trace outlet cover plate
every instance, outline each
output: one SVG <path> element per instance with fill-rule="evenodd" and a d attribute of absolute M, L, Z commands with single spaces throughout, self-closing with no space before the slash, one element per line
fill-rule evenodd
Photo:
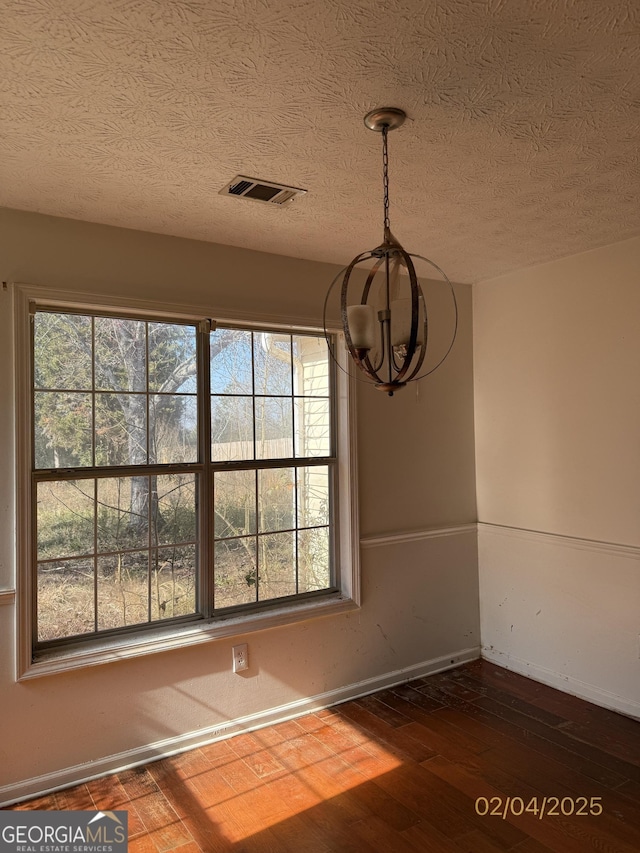
<path fill-rule="evenodd" d="M 236 673 L 244 671 L 248 669 L 248 644 L 243 644 L 237 645 L 232 648 L 233 656 L 233 672 Z"/>

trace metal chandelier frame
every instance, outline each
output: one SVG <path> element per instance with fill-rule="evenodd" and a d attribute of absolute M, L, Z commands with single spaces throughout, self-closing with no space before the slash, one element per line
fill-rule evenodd
<path fill-rule="evenodd" d="M 448 356 L 456 339 L 458 323 L 458 307 L 452 283 L 442 269 L 427 257 L 406 251 L 391 232 L 389 214 L 388 132 L 404 124 L 406 116 L 402 110 L 395 108 L 380 108 L 370 112 L 363 118 L 367 128 L 382 133 L 383 161 L 383 242 L 375 248 L 361 253 L 336 275 L 329 288 L 324 302 L 323 317 L 325 332 L 328 301 L 337 283 L 342 280 L 340 299 L 340 314 L 346 345 L 353 362 L 374 386 L 391 396 L 409 382 L 421 379 L 434 372 Z M 455 314 L 453 333 L 445 353 L 437 363 L 424 373 L 420 372 L 427 354 L 429 339 L 429 320 L 426 303 L 412 259 L 420 259 L 437 270 L 449 287 Z M 349 299 L 356 287 L 354 273 L 360 266 L 372 261 L 357 302 Z M 398 300 L 400 266 L 406 270 L 410 294 L 408 298 Z"/>

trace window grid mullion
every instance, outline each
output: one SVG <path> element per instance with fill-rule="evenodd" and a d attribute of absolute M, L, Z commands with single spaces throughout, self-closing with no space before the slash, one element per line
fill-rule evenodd
<path fill-rule="evenodd" d="M 290 403 L 291 407 L 291 427 L 292 449 L 292 456 L 297 457 L 296 442 L 296 429 L 295 406 L 294 366 L 293 347 L 293 338 L 291 334 L 289 337 L 290 357 L 291 391 Z"/>
<path fill-rule="evenodd" d="M 255 336 L 252 331 L 251 338 L 251 382 L 252 404 L 252 425 L 253 447 L 253 459 L 257 460 L 257 435 L 256 412 L 256 398 L 255 375 Z"/>
<path fill-rule="evenodd" d="M 214 581 L 215 561 L 214 526 L 215 475 L 211 466 L 211 445 L 212 441 L 211 412 L 212 400 L 210 374 L 210 322 L 199 326 L 197 332 L 197 402 L 199 438 L 198 457 L 202 469 L 200 475 L 196 474 L 198 481 L 197 495 L 198 503 L 196 518 L 198 539 L 197 610 L 206 618 L 211 617 L 214 609 L 215 585 Z"/>
<path fill-rule="evenodd" d="M 307 530 L 321 530 L 327 527 L 326 523 L 317 525 L 310 525 L 297 528 L 293 527 L 280 529 L 273 531 L 265 531 L 264 535 L 287 533 L 294 533 L 298 530 L 306 531 Z M 247 534 L 241 534 L 225 536 L 218 536 L 215 540 L 219 542 L 247 540 L 254 538 L 256 534 L 254 533 L 249 533 Z M 177 547 L 183 544 L 192 544 L 190 543 L 177 543 Z M 54 558 L 45 562 L 55 562 Z M 138 550 L 140 549 L 132 549 L 132 551 Z"/>
<path fill-rule="evenodd" d="M 299 510 L 299 470 L 296 466 L 294 469 L 294 524 L 295 528 L 294 539 L 295 567 L 295 572 L 296 594 L 299 593 Z"/>
<path fill-rule="evenodd" d="M 291 407 L 292 453 L 293 457 L 298 457 L 298 449 L 296 446 L 296 434 L 298 426 L 297 422 L 295 405 L 297 389 L 295 383 L 294 354 L 293 335 L 290 335 L 291 377 Z M 294 560 L 295 582 L 296 595 L 299 591 L 299 573 L 298 522 L 298 467 L 294 467 L 294 487 L 293 491 L 294 509 L 294 522 L 295 532 L 293 536 Z"/>
<path fill-rule="evenodd" d="M 96 316 L 120 316 L 116 313 L 112 314 L 93 312 L 89 315 L 91 326 L 91 360 L 90 364 L 91 378 L 91 410 L 90 414 L 91 430 L 91 468 L 43 469 L 35 469 L 35 368 L 33 323 L 32 327 L 31 366 L 32 380 L 31 409 L 32 434 L 31 439 L 34 468 L 32 472 L 32 491 L 34 498 L 32 502 L 34 523 L 32 527 L 34 560 L 37 566 L 37 542 L 38 538 L 36 489 L 39 483 L 50 481 L 70 482 L 76 479 L 84 480 L 93 479 L 93 555 L 93 574 L 94 634 L 115 634 L 132 628 L 142 628 L 143 624 L 132 626 L 123 625 L 118 628 L 100 631 L 98 627 L 100 623 L 98 574 L 99 558 L 98 548 L 99 532 L 98 515 L 99 481 L 111 478 L 139 478 L 146 481 L 147 491 L 146 511 L 148 528 L 147 533 L 147 625 L 153 624 L 153 571 L 159 560 L 158 542 L 154 526 L 157 522 L 157 487 L 152 491 L 153 481 L 161 475 L 178 474 L 192 474 L 197 484 L 196 495 L 196 543 L 196 551 L 198 558 L 196 573 L 196 584 L 197 606 L 194 615 L 201 614 L 209 618 L 215 609 L 214 599 L 215 577 L 215 506 L 216 472 L 248 470 L 253 470 L 254 489 L 255 529 L 253 536 L 255 543 L 255 605 L 261 604 L 260 571 L 263 561 L 266 566 L 269 562 L 265 557 L 266 532 L 262 530 L 260 513 L 264 503 L 260 491 L 263 469 L 292 468 L 293 490 L 292 499 L 295 505 L 289 510 L 293 519 L 293 527 L 288 531 L 281 530 L 269 531 L 271 533 L 290 533 L 293 538 L 293 568 L 295 572 L 295 596 L 283 596 L 287 599 L 300 595 L 300 546 L 299 539 L 301 531 L 300 498 L 300 491 L 303 478 L 298 470 L 302 467 L 327 466 L 330 472 L 329 483 L 329 499 L 330 503 L 329 532 L 332 552 L 335 544 L 333 527 L 335 520 L 335 466 L 337 461 L 335 457 L 335 414 L 335 380 L 333 366 L 329 365 L 330 377 L 330 389 L 328 398 L 331 411 L 330 436 L 331 456 L 306 458 L 297 455 L 302 450 L 309 451 L 304 441 L 305 427 L 304 406 L 295 407 L 297 403 L 305 403 L 304 386 L 296 387 L 296 367 L 294 363 L 294 347 L 293 334 L 289 331 L 290 363 L 289 367 L 291 382 L 291 390 L 289 394 L 266 394 L 266 388 L 257 389 L 256 385 L 258 370 L 257 359 L 256 332 L 252 330 L 250 338 L 251 367 L 251 394 L 253 459 L 213 463 L 212 458 L 212 429 L 211 408 L 212 404 L 210 346 L 210 333 L 204 330 L 202 325 L 195 327 L 197 339 L 197 368 L 196 385 L 198 420 L 197 424 L 199 453 L 197 462 L 181 463 L 159 464 L 152 442 L 153 434 L 151 422 L 152 406 L 150 382 L 150 331 L 151 319 L 139 317 L 144 322 L 145 382 L 145 408 L 146 464 L 142 465 L 129 464 L 122 466 L 98 466 L 97 461 L 97 403 L 99 395 L 97 388 L 97 375 L 98 369 L 96 347 L 97 343 Z M 258 459 L 258 445 L 260 441 L 258 426 L 259 404 L 262 403 L 261 412 L 262 436 L 265 428 L 265 401 L 270 397 L 282 397 L 282 404 L 288 396 L 291 415 L 290 436 L 292 440 L 291 456 L 275 459 Z M 37 592 L 38 584 L 36 571 L 34 603 L 34 644 L 42 646 L 55 645 L 55 641 L 38 644 L 37 607 Z M 284 436 L 285 432 L 282 421 L 274 434 L 269 420 L 269 435 Z M 272 555 L 274 559 L 273 566 L 280 566 L 279 545 Z M 277 506 L 286 506 L 289 500 L 285 495 L 279 494 Z M 335 560 L 333 552 L 330 557 L 332 566 L 330 584 L 334 581 L 333 565 Z M 180 396 L 193 397 L 193 393 L 180 393 Z M 171 323 L 171 320 L 158 319 L 160 323 L 164 322 Z M 302 444 L 297 447 L 297 434 Z M 272 579 L 274 583 L 280 575 L 276 574 Z M 193 323 L 185 322 L 184 324 L 193 328 Z M 64 312 L 64 308 L 57 308 L 56 312 Z M 139 394 L 137 390 L 125 393 Z M 182 421 L 174 429 L 180 429 Z M 267 452 L 263 446 L 260 453 Z M 273 588 L 269 594 L 276 595 Z M 121 549 L 114 553 L 121 555 Z M 311 369 L 315 370 L 315 360 Z M 114 389 L 113 394 L 120 393 Z M 133 319 L 128 316 L 122 319 Z M 228 396 L 220 393 L 221 397 Z"/>
<path fill-rule="evenodd" d="M 95 390 L 96 384 L 96 350 L 95 319 L 92 315 L 91 320 L 91 441 L 93 466 L 96 467 L 96 394 Z M 99 580 L 98 571 L 98 486 L 98 480 L 94 478 L 94 536 L 93 541 L 94 593 L 94 631 L 98 633 L 99 619 L 99 593 L 98 584 Z"/>
<path fill-rule="evenodd" d="M 316 457 L 281 457 L 270 459 L 228 461 L 226 462 L 212 463 L 213 471 L 253 470 L 257 468 L 264 469 L 270 468 L 301 467 L 308 467 L 332 465 L 337 461 L 335 457 L 327 456 L 320 456 Z"/>
<path fill-rule="evenodd" d="M 148 496 L 147 503 L 147 578 L 148 589 L 147 618 L 150 624 L 152 620 L 152 579 L 154 560 L 157 562 L 157 540 L 154 547 L 153 530 L 152 526 L 154 522 L 152 509 L 153 501 L 151 474 L 147 479 L 147 492 Z"/>
<path fill-rule="evenodd" d="M 146 420 L 146 458 L 147 464 L 150 464 L 151 456 L 150 431 L 150 398 L 149 375 L 149 323 L 145 322 L 144 326 L 145 330 L 145 398 Z"/>
<path fill-rule="evenodd" d="M 201 473 L 205 468 L 201 463 L 195 462 L 192 463 L 182 463 L 155 465 L 123 466 L 108 466 L 73 468 L 47 469 L 38 469 L 32 472 L 32 476 L 35 482 L 41 482 L 65 480 L 77 480 L 123 478 L 148 475 L 157 476 L 185 473 Z"/>
<path fill-rule="evenodd" d="M 91 317 L 91 449 L 91 456 L 93 467 L 96 467 L 96 401 L 95 360 L 96 356 L 95 325 L 95 317 Z"/>
<path fill-rule="evenodd" d="M 255 538 L 255 598 L 256 604 L 260 599 L 260 593 L 259 589 L 260 579 L 260 567 L 261 563 L 260 556 L 260 529 L 259 506 L 260 502 L 259 495 L 259 469 L 256 467 L 254 476 L 255 512 L 255 527 L 256 525 Z"/>
<path fill-rule="evenodd" d="M 153 501 L 151 475 L 147 475 L 147 582 L 147 620 L 150 624 L 152 620 L 152 583 L 153 561 L 154 557 L 152 549 L 153 543 L 153 533 L 152 529 L 153 519 L 152 507 Z M 151 437 L 150 422 L 151 406 L 150 402 L 149 347 L 149 322 L 145 321 L 144 325 L 145 347 L 145 399 L 146 429 L 146 461 L 149 466 L 151 459 Z"/>
<path fill-rule="evenodd" d="M 257 445 L 258 439 L 257 435 L 256 398 L 256 379 L 255 360 L 256 352 L 255 333 L 251 332 L 251 374 L 252 408 L 253 457 L 254 465 L 257 461 Z M 255 533 L 254 537 L 255 547 L 255 602 L 259 602 L 260 567 L 261 563 L 260 558 L 259 521 L 258 496 L 258 468 L 255 467 L 254 487 L 255 489 Z M 262 417 L 264 422 L 264 405 L 262 411 Z"/>
<path fill-rule="evenodd" d="M 30 569 L 27 588 L 30 596 L 30 619 L 31 649 L 35 648 L 38 641 L 38 574 L 37 549 L 38 531 L 37 508 L 37 485 L 31 476 L 30 483 L 29 501 L 30 519 L 30 551 L 29 556 L 31 565 L 36 569 Z M 35 314 L 29 310 L 29 369 L 31 389 L 29 406 L 30 428 L 30 440 L 31 466 L 34 471 L 36 462 L 35 451 Z"/>
<path fill-rule="evenodd" d="M 94 480 L 93 500 L 94 504 L 93 533 L 93 552 L 92 559 L 94 570 L 94 631 L 98 632 L 98 608 L 99 604 L 98 589 L 98 479 Z"/>

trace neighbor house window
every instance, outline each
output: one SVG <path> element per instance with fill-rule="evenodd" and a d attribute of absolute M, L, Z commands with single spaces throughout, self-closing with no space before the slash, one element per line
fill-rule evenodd
<path fill-rule="evenodd" d="M 30 597 L 32 658 L 142 634 L 168 626 L 179 629 L 265 612 L 278 606 L 303 604 L 341 594 L 337 517 L 338 465 L 336 378 L 324 335 L 312 331 L 241 327 L 225 324 L 93 312 L 32 304 L 31 375 Z"/>

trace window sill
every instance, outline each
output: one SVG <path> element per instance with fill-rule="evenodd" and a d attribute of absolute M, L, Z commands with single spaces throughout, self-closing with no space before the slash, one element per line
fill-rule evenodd
<path fill-rule="evenodd" d="M 254 614 L 237 616 L 176 628 L 158 633 L 124 637 L 94 644 L 88 647 L 58 650 L 44 654 L 19 675 L 18 680 L 22 681 L 45 676 L 166 651 L 170 651 L 230 637 L 237 637 L 255 632 L 302 622 L 310 619 L 340 614 L 359 609 L 357 603 L 341 593 L 305 604 L 297 603 Z"/>

